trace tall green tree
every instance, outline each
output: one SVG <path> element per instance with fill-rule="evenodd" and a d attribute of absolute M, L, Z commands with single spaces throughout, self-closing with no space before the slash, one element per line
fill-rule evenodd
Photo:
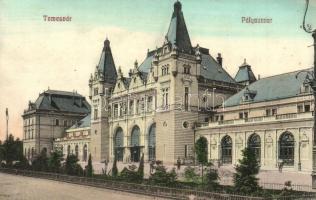
<path fill-rule="evenodd" d="M 141 157 L 141 158 L 138 169 L 138 174 L 140 179 L 143 179 L 144 177 L 144 152 Z"/>
<path fill-rule="evenodd" d="M 32 169 L 36 171 L 48 171 L 48 162 L 47 151 L 46 149 L 42 149 L 41 153 L 35 157 L 35 158 L 32 162 Z"/>
<path fill-rule="evenodd" d="M 13 161 L 22 161 L 24 156 L 23 153 L 23 143 L 19 138 L 15 139 L 14 140 L 14 136 L 11 134 L 10 134 L 7 140 L 4 141 L 2 145 L 0 145 L 0 160 L 5 160 L 8 167 L 12 166 Z"/>
<path fill-rule="evenodd" d="M 93 175 L 93 170 L 92 161 L 91 154 L 89 154 L 88 163 L 88 165 L 86 167 L 86 172 L 88 177 L 92 177 Z"/>
<path fill-rule="evenodd" d="M 258 191 L 260 188 L 258 184 L 258 178 L 255 176 L 259 173 L 260 167 L 259 163 L 257 159 L 254 151 L 253 151 L 249 148 L 245 148 L 242 152 L 242 159 L 239 160 L 239 164 L 236 167 L 236 172 L 234 175 L 234 186 L 236 191 L 241 193 L 248 194 Z"/>
<path fill-rule="evenodd" d="M 67 156 L 65 164 L 65 172 L 69 175 L 79 175 L 79 176 L 83 174 L 83 170 L 79 163 L 77 162 L 79 161 L 76 155 L 71 154 Z"/>
<path fill-rule="evenodd" d="M 114 159 L 112 169 L 112 175 L 113 177 L 117 177 L 118 175 L 117 160 L 117 156 L 115 152 L 114 157 Z"/>
<path fill-rule="evenodd" d="M 208 151 L 207 153 L 207 139 L 203 137 L 201 137 L 196 141 L 195 146 L 195 148 L 196 158 L 198 162 L 199 163 L 204 165 L 208 162 L 207 155 Z"/>
<path fill-rule="evenodd" d="M 48 167 L 51 172 L 53 172 L 57 173 L 61 171 L 61 164 L 62 166 L 61 162 L 65 159 L 63 159 L 63 155 L 61 151 L 55 151 L 53 152 L 52 152 L 48 160 Z"/>

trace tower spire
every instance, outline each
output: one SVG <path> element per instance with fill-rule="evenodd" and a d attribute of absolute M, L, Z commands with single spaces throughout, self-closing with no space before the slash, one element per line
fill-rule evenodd
<path fill-rule="evenodd" d="M 177 47 L 179 51 L 189 53 L 193 52 L 192 51 L 192 47 L 190 39 L 187 28 L 185 22 L 182 10 L 182 4 L 178 1 L 177 0 L 174 4 L 174 9 L 166 38 L 172 45 Z"/>
<path fill-rule="evenodd" d="M 110 43 L 110 42 L 107 36 L 104 42 L 104 46 L 100 57 L 99 63 L 96 68 L 97 69 L 97 73 L 99 73 L 100 77 L 103 77 L 105 82 L 111 83 L 115 83 L 117 76 L 116 68 L 115 65 L 111 50 Z"/>

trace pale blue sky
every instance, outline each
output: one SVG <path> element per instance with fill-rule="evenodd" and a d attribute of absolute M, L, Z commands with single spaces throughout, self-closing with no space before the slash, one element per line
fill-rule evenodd
<path fill-rule="evenodd" d="M 190 27 L 190 34 L 203 36 L 234 37 L 247 37 L 251 36 L 262 37 L 270 36 L 277 37 L 282 37 L 284 33 L 288 37 L 298 37 L 302 36 L 302 32 L 299 27 L 300 27 L 305 4 L 305 0 L 217 0 L 182 0 L 183 8 L 187 25 Z M 72 16 L 73 20 L 72 25 L 85 26 L 86 28 L 96 26 L 115 26 L 133 31 L 150 32 L 157 32 L 166 31 L 171 13 L 174 0 L 111 0 L 83 0 L 79 1 L 67 0 L 27 0 L 23 1 L 17 0 L 11 0 L 9 1 L 3 1 L 1 11 L 5 21 L 4 23 L 22 23 L 24 21 L 43 24 L 43 20 L 41 16 L 45 14 L 50 16 L 67 15 Z M 259 25 L 242 24 L 240 18 L 244 16 L 257 17 L 267 17 L 273 19 L 273 24 Z M 313 1 L 308 14 L 308 19 L 316 19 L 316 9 Z M 58 27 L 66 29 L 72 27 L 68 25 Z"/>

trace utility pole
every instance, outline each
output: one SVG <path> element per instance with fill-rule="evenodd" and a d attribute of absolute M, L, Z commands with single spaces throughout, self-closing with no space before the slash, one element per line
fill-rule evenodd
<path fill-rule="evenodd" d="M 8 126 L 9 116 L 8 112 L 8 108 L 6 108 L 6 140 L 8 141 L 9 136 L 8 131 L 9 133 Z"/>
<path fill-rule="evenodd" d="M 305 32 L 309 34 L 312 34 L 313 39 L 314 55 L 314 64 L 312 78 L 309 78 L 307 77 L 309 83 L 313 91 L 314 103 L 314 107 L 313 132 L 313 159 L 312 183 L 312 187 L 315 188 L 316 188 L 316 29 L 313 30 L 310 24 L 307 24 L 305 23 L 306 15 L 308 8 L 309 4 L 309 0 L 306 0 L 306 6 L 303 21 L 302 27 Z"/>

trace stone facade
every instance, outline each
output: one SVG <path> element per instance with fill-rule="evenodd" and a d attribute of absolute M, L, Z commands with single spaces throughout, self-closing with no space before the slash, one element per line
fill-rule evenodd
<path fill-rule="evenodd" d="M 38 99 L 34 103 L 30 102 L 27 110 L 25 110 L 22 116 L 24 121 L 23 128 L 23 142 L 24 154 L 28 159 L 32 159 L 44 149 L 50 153 L 53 148 L 53 142 L 55 138 L 63 137 L 63 132 L 85 116 L 90 112 L 90 105 L 86 101 L 84 97 L 74 92 L 70 92 L 47 90 L 39 95 Z"/>
<path fill-rule="evenodd" d="M 295 92 L 290 97 L 282 98 L 282 93 L 276 93 L 271 95 L 277 95 L 275 99 L 260 101 L 247 101 L 240 99 L 240 103 L 236 105 L 219 108 L 214 116 L 219 115 L 223 116 L 221 120 L 214 120 L 197 128 L 197 139 L 204 136 L 208 142 L 208 159 L 219 165 L 236 165 L 241 157 L 241 151 L 246 147 L 252 148 L 256 152 L 261 165 L 261 170 L 276 170 L 312 172 L 313 168 L 312 162 L 313 136 L 313 97 L 308 86 L 305 85 L 302 79 L 293 84 L 289 83 L 295 80 L 295 75 L 299 72 L 294 72 L 290 74 L 282 74 L 278 76 L 287 77 L 289 87 L 294 88 Z M 254 85 L 253 89 L 258 88 L 256 96 L 269 90 L 273 93 L 274 88 L 269 88 L 265 86 L 259 88 Z M 268 80 L 257 80 L 265 82 L 277 82 L 281 83 L 282 78 L 277 77 L 265 78 Z M 291 89 L 283 88 L 285 91 Z M 235 98 L 237 94 L 230 98 Z"/>
<path fill-rule="evenodd" d="M 99 63 L 89 81 L 90 91 L 90 97 L 92 103 L 91 140 L 91 150 L 94 161 L 113 160 L 115 153 L 119 161 L 126 162 L 138 162 L 143 153 L 146 161 L 151 160 L 161 160 L 165 163 L 175 163 L 178 158 L 185 160 L 192 159 L 193 154 L 192 149 L 194 141 L 194 125 L 200 120 L 207 121 L 210 113 L 226 99 L 242 88 L 222 67 L 222 59 L 219 55 L 216 60 L 210 55 L 208 49 L 197 46 L 192 46 L 185 23 L 180 2 L 176 2 L 167 35 L 162 46 L 152 51 L 148 51 L 145 61 L 139 66 L 137 60 L 127 76 L 124 76 L 120 68 L 116 71 L 108 39 L 105 40 Z"/>

